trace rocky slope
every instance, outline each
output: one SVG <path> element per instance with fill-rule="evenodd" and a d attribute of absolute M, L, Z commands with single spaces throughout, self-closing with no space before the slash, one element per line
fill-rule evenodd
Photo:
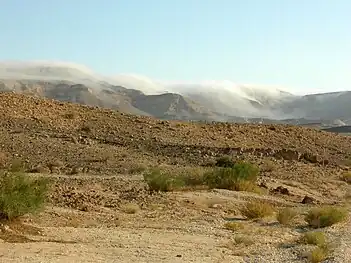
<path fill-rule="evenodd" d="M 176 161 L 183 163 L 203 163 L 217 155 L 226 154 L 246 154 L 260 156 L 279 156 L 284 159 L 300 160 L 304 159 L 314 162 L 326 160 L 335 164 L 349 157 L 351 145 L 351 139 L 341 136 L 306 128 L 282 125 L 229 124 L 225 123 L 201 124 L 163 121 L 151 118 L 128 115 L 110 110 L 83 106 L 11 93 L 0 93 L 0 118 L 3 150 L 10 150 L 11 155 L 15 154 L 32 159 L 29 161 L 39 164 L 40 160 L 57 159 L 63 158 L 72 165 L 82 158 L 76 155 L 78 149 L 86 151 L 100 148 L 104 152 L 103 147 L 124 147 L 138 154 L 145 154 L 146 159 L 157 157 L 169 163 Z M 61 139 L 65 142 L 50 149 L 52 144 L 57 144 Z M 28 143 L 36 145 L 37 149 L 27 147 Z M 71 148 L 72 155 L 67 150 Z"/>

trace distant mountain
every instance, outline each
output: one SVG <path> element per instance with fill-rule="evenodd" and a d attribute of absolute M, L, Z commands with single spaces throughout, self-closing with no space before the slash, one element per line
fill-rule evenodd
<path fill-rule="evenodd" d="M 351 127 L 350 125 L 346 125 L 344 126 L 334 127 L 323 129 L 325 131 L 339 133 L 347 133 L 351 134 Z"/>
<path fill-rule="evenodd" d="M 351 92 L 349 91 L 298 96 L 276 88 L 250 85 L 240 85 L 227 81 L 214 81 L 199 83 L 170 83 L 158 81 L 135 75 L 122 74 L 114 76 L 103 76 L 96 73 L 85 66 L 62 62 L 32 61 L 27 62 L 13 61 L 0 62 L 0 90 L 26 93 L 66 101 L 117 109 L 134 114 L 154 116 L 158 118 L 175 119 L 206 120 L 252 122 L 274 122 L 293 123 L 304 125 L 321 122 L 321 127 L 325 125 L 338 126 L 351 123 Z M 341 122 L 333 122 L 337 119 Z"/>
<path fill-rule="evenodd" d="M 139 115 L 152 116 L 165 119 L 187 119 L 191 120 L 216 119 L 217 115 L 203 107 L 177 94 L 170 93 L 159 95 L 146 95 L 139 91 L 129 89 L 119 86 L 105 85 L 99 89 L 89 87 L 89 86 L 68 81 L 47 80 L 43 81 L 30 79 L 31 80 L 16 80 L 0 79 L 0 91 L 11 91 L 68 102 L 78 103 L 90 106 L 96 106 L 115 109 L 132 114 Z"/>

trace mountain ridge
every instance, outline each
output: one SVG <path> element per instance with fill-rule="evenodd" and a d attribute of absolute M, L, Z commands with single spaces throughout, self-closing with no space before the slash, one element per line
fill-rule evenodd
<path fill-rule="evenodd" d="M 0 90 L 5 91 L 12 91 L 77 103 L 116 109 L 134 114 L 152 116 L 159 118 L 199 120 L 231 121 L 236 118 L 249 119 L 258 118 L 282 121 L 286 119 L 333 120 L 339 119 L 347 124 L 351 119 L 351 106 L 348 102 L 351 98 L 351 91 L 333 92 L 300 96 L 286 91 L 271 87 L 252 85 L 239 85 L 229 81 L 213 81 L 194 84 L 189 83 L 183 84 L 156 81 L 142 76 L 122 74 L 111 77 L 99 75 L 86 66 L 65 62 L 37 61 L 13 62 L 0 62 Z"/>

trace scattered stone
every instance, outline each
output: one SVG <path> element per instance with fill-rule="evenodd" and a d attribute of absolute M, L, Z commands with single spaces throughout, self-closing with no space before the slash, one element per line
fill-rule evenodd
<path fill-rule="evenodd" d="M 285 195 L 289 195 L 290 193 L 288 189 L 284 187 L 280 186 L 276 187 L 278 188 L 273 189 L 273 192 L 278 193 Z"/>

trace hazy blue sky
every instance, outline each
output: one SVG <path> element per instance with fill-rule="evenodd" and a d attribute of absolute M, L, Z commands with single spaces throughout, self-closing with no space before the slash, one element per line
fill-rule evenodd
<path fill-rule="evenodd" d="M 102 74 L 135 73 L 162 80 L 196 81 L 203 80 L 229 80 L 240 83 L 281 85 L 298 92 L 351 89 L 351 1 L 347 0 L 84 0 L 0 0 L 0 59 L 39 60 L 52 60 L 69 61 L 84 64 Z"/>

